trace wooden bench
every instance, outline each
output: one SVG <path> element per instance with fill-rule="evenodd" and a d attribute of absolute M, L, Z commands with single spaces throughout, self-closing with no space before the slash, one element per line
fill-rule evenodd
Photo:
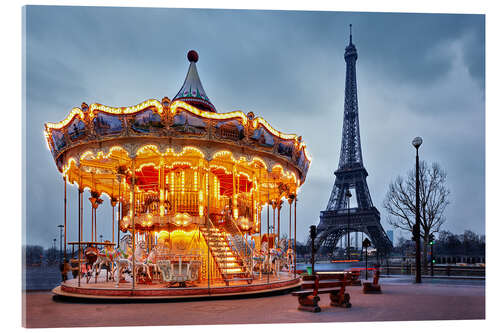
<path fill-rule="evenodd" d="M 354 270 L 350 271 L 352 275 L 351 281 L 351 285 L 354 286 L 361 286 L 360 274 L 361 274 L 360 270 Z"/>
<path fill-rule="evenodd" d="M 318 295 L 327 293 L 330 294 L 330 305 L 348 308 L 351 308 L 350 295 L 344 291 L 346 286 L 351 284 L 352 278 L 352 272 L 323 272 L 312 275 L 306 275 L 302 277 L 301 291 L 292 292 L 292 296 L 298 296 L 299 305 L 298 309 L 300 310 L 314 312 L 320 312 L 321 308 L 317 305 L 320 299 Z"/>
<path fill-rule="evenodd" d="M 363 283 L 363 293 L 366 294 L 372 294 L 381 293 L 381 287 L 379 284 L 380 270 L 376 269 L 374 272 L 373 278 L 373 282 L 367 282 Z"/>

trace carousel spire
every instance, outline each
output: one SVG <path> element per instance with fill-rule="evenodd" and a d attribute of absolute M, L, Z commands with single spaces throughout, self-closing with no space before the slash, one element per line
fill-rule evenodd
<path fill-rule="evenodd" d="M 199 77 L 196 66 L 196 62 L 198 61 L 199 57 L 197 52 L 193 50 L 190 50 L 187 55 L 187 57 L 190 63 L 189 69 L 182 87 L 172 101 L 179 100 L 186 102 L 202 110 L 216 112 L 214 105 L 210 101 L 204 90 Z"/>

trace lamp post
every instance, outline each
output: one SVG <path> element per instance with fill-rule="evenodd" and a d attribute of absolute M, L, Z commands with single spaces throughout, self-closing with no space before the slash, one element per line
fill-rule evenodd
<path fill-rule="evenodd" d="M 316 252 L 315 245 L 315 239 L 317 235 L 317 229 L 315 225 L 311 225 L 310 228 L 311 247 L 311 272 L 313 276 L 315 271 L 314 269 L 315 257 L 315 250 Z"/>
<path fill-rule="evenodd" d="M 416 149 L 416 184 L 415 188 L 416 192 L 416 213 L 415 215 L 416 219 L 415 224 L 413 229 L 413 233 L 414 239 L 416 243 L 416 254 L 415 258 L 416 264 L 416 270 L 415 283 L 421 283 L 421 271 L 420 238 L 420 196 L 419 189 L 420 191 L 419 166 L 419 159 L 418 150 L 421 145 L 423 141 L 421 137 L 417 137 L 413 139 L 412 144 Z"/>
<path fill-rule="evenodd" d="M 60 252 L 59 254 L 60 260 L 62 263 L 62 251 L 63 253 L 62 248 L 62 231 L 64 227 L 64 225 L 60 225 L 56 226 L 60 229 Z"/>
<path fill-rule="evenodd" d="M 350 209 L 350 199 L 352 195 L 348 188 L 346 192 L 348 210 L 347 211 L 347 255 L 349 261 L 351 259 L 350 252 Z"/>
<path fill-rule="evenodd" d="M 434 276 L 434 255 L 433 251 L 434 239 L 434 234 L 431 234 L 429 237 L 430 243 L 429 241 L 431 248 L 431 254 L 430 252 L 431 258 L 431 276 Z"/>
<path fill-rule="evenodd" d="M 54 263 L 56 262 L 57 258 L 57 254 L 56 243 L 57 239 L 55 237 L 53 240 L 53 247 L 54 259 Z"/>
<path fill-rule="evenodd" d="M 368 253 L 367 251 L 369 246 L 370 248 L 371 244 L 371 243 L 369 239 L 367 238 L 365 238 L 362 243 L 362 247 L 366 248 L 365 249 L 365 280 L 369 279 L 368 278 Z"/>

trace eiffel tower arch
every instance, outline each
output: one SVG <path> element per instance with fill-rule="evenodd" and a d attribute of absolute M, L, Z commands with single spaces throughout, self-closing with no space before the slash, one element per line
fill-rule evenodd
<path fill-rule="evenodd" d="M 384 254 L 391 250 L 392 245 L 380 222 L 380 213 L 372 202 L 366 179 L 368 173 L 363 164 L 360 136 L 358 109 L 356 66 L 358 54 L 355 46 L 352 42 L 352 33 L 351 31 L 349 44 L 345 50 L 344 58 L 346 63 L 346 70 L 344 114 L 341 149 L 339 164 L 335 173 L 335 181 L 326 210 L 320 212 L 320 222 L 317 228 L 317 248 L 322 247 L 331 252 L 342 237 L 348 233 L 361 232 L 367 235 L 378 252 Z M 351 194 L 351 190 L 355 191 L 357 207 L 350 209 L 348 200 Z"/>

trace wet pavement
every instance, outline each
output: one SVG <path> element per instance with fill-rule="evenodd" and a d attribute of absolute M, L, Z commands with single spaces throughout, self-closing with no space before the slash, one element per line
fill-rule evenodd
<path fill-rule="evenodd" d="M 419 285 L 409 282 L 410 276 L 381 278 L 383 294 L 367 295 L 363 294 L 360 287 L 352 286 L 347 288 L 351 298 L 352 308 L 346 309 L 329 306 L 329 295 L 321 295 L 320 305 L 323 311 L 319 313 L 310 313 L 297 310 L 298 300 L 289 294 L 281 294 L 273 296 L 241 299 L 199 300 L 183 302 L 159 302 L 119 303 L 88 301 L 88 302 L 55 300 L 50 292 L 25 292 L 26 327 L 130 326 L 187 325 L 281 323 L 344 322 L 379 321 L 440 320 L 485 319 L 485 292 L 484 281 L 464 280 L 430 280 L 424 279 L 424 283 Z"/>

